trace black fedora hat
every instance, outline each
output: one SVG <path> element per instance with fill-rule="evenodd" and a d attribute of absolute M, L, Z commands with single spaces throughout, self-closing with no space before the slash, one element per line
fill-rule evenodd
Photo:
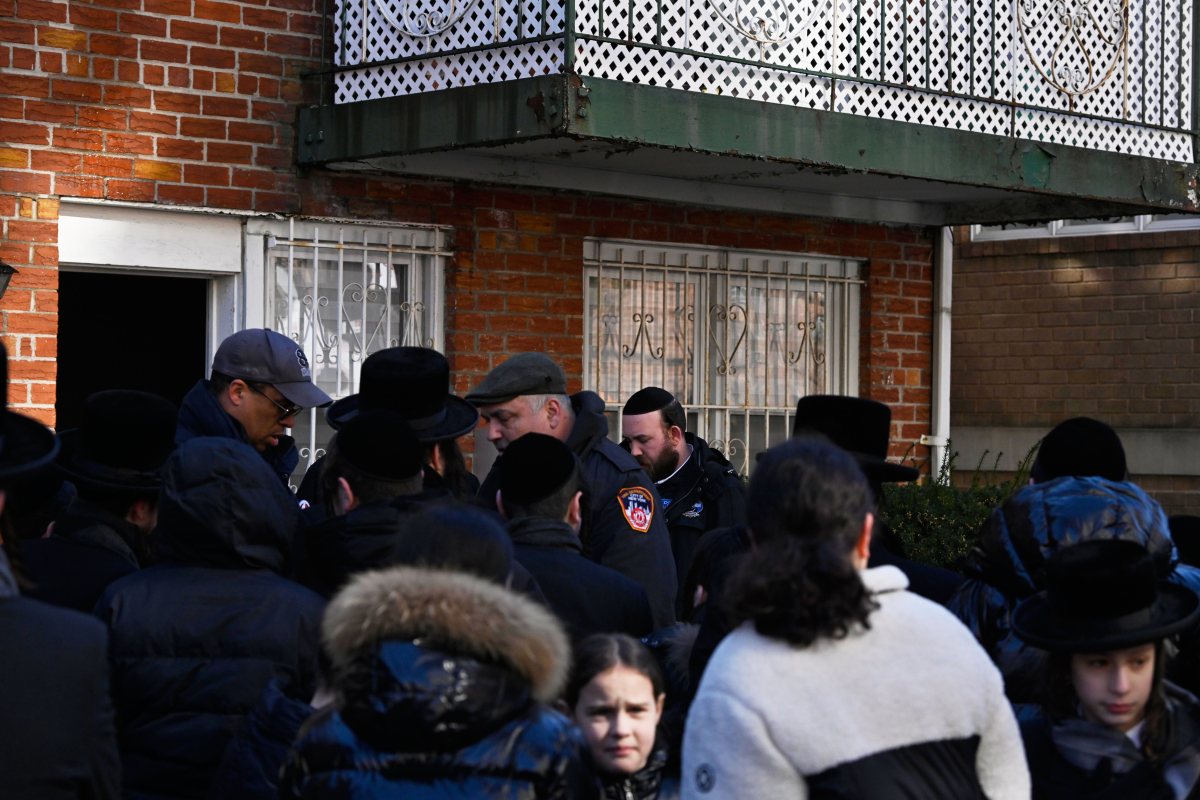
<path fill-rule="evenodd" d="M 59 443 L 51 430 L 35 420 L 7 409 L 8 372 L 7 368 L 8 356 L 6 346 L 0 340 L 0 386 L 4 386 L 3 403 L 0 407 L 0 480 L 5 481 L 27 475 L 52 463 L 59 450 Z"/>
<path fill-rule="evenodd" d="M 419 442 L 426 443 L 455 438 L 471 431 L 477 424 L 479 413 L 470 403 L 450 393 L 450 378 L 448 362 L 444 355 L 433 349 L 417 347 L 393 347 L 373 353 L 363 362 L 359 392 L 334 402 L 327 410 L 326 417 L 331 427 L 338 429 L 361 411 L 372 410 L 386 410 L 400 412 Z"/>
<path fill-rule="evenodd" d="M 1184 630 L 1194 624 L 1200 605 L 1200 597 L 1184 586 L 1158 580 L 1150 554 L 1141 544 L 1126 540 L 1104 539 L 1083 542 L 1058 551 L 1046 564 L 1046 590 L 1021 602 L 1012 615 L 1012 626 L 1017 635 L 1030 644 L 1050 651 L 1071 652 L 1100 652 L 1121 649 L 1159 640 Z"/>
<path fill-rule="evenodd" d="M 873 482 L 883 483 L 913 481 L 919 477 L 919 470 L 887 461 L 890 432 L 891 411 L 887 405 L 874 400 L 842 395 L 811 395 L 799 398 L 793 423 L 793 436 L 809 433 L 820 433 L 854 457 L 868 479 Z"/>
<path fill-rule="evenodd" d="M 131 390 L 107 390 L 91 394 L 85 401 L 82 426 L 60 433 L 61 451 L 58 460 L 59 469 L 74 483 L 110 490 L 155 491 L 161 486 L 160 469 L 174 448 L 177 409 L 170 401 L 150 393 Z"/>

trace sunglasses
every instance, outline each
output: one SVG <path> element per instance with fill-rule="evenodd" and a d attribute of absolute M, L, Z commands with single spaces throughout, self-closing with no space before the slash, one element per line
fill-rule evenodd
<path fill-rule="evenodd" d="M 279 410 L 280 414 L 279 421 L 296 415 L 303 411 L 304 407 L 290 402 L 286 405 L 275 400 L 268 395 L 261 389 L 251 383 L 247 382 L 247 386 L 254 392 L 262 396 L 274 405 Z"/>

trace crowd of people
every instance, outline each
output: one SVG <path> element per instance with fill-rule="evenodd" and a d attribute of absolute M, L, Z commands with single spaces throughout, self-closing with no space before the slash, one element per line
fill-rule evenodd
<path fill-rule="evenodd" d="M 1163 509 L 1128 477 L 1121 441 L 1107 424 L 1080 417 L 1061 423 L 1042 440 L 1029 483 L 993 511 L 959 572 L 913 562 L 883 519 L 884 483 L 916 480 L 916 470 L 887 460 L 890 409 L 866 398 L 799 397 L 792 437 L 762 453 L 747 484 L 722 454 L 687 429 L 687 410 L 666 388 L 645 386 L 624 401 L 617 445 L 598 394 L 568 391 L 563 369 L 544 353 L 519 353 L 501 363 L 464 397 L 454 395 L 447 358 L 430 348 L 390 347 L 365 359 L 357 393 L 334 401 L 315 384 L 302 347 L 272 330 L 249 329 L 228 337 L 180 407 L 143 391 L 109 390 L 87 397 L 81 426 L 56 433 L 9 409 L 0 413 L 0 639 L 5 665 L 0 796 L 18 798 L 610 798 L 614 800 L 749 798 L 1200 798 L 1200 570 L 1184 562 Z M 337 433 L 291 491 L 299 454 L 289 433 L 302 411 L 318 408 Z M 499 456 L 482 482 L 469 472 L 458 440 L 481 426 Z"/>

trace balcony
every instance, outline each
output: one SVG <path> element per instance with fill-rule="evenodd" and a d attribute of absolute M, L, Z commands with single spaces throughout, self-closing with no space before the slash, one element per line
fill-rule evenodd
<path fill-rule="evenodd" d="M 1194 18 L 1190 0 L 1014 0 L 445 0 L 339 0 L 331 20 L 333 62 L 321 74 L 323 103 L 300 112 L 298 160 L 301 164 L 565 187 L 656 198 L 925 224 L 994 223 L 1036 219 L 1198 211 L 1193 56 Z"/>

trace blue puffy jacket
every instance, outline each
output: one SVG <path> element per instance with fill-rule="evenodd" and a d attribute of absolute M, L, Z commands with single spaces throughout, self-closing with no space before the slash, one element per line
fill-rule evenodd
<path fill-rule="evenodd" d="M 586 762 L 579 733 L 564 716 L 545 705 L 561 690 L 569 660 L 567 639 L 549 611 L 512 591 L 462 573 L 406 567 L 360 574 L 331 602 L 324 623 L 325 644 L 334 668 L 337 703 L 313 715 L 302 731 L 281 775 L 280 797 L 331 800 L 403 798 L 409 800 L 555 798 L 594 798 L 598 788 Z"/>
<path fill-rule="evenodd" d="M 979 542 L 966 561 L 967 580 L 946 606 L 969 627 L 1003 673 L 1008 699 L 1017 704 L 1038 703 L 1044 652 L 1021 641 L 1010 628 L 1010 613 L 1019 601 L 1044 589 L 1045 564 L 1054 552 L 1081 542 L 1100 539 L 1134 540 L 1148 549 L 1160 576 L 1200 592 L 1200 569 L 1179 563 L 1177 551 L 1170 536 L 1167 519 L 1160 505 L 1135 484 L 1096 477 L 1080 478 L 1066 477 L 1024 487 L 991 513 L 981 529 Z M 1194 634 L 1183 637 L 1185 661 L 1200 654 L 1200 649 L 1192 645 Z"/>
<path fill-rule="evenodd" d="M 281 577 L 299 513 L 294 500 L 265 461 L 249 446 L 232 440 L 202 437 L 184 443 L 167 462 L 159 505 L 159 523 L 153 535 L 160 563 L 111 584 L 99 601 L 95 613 L 108 625 L 119 745 L 124 764 L 127 797 L 203 797 L 228 742 L 274 677 L 312 692 L 317 680 L 320 617 L 325 603 L 318 595 Z"/>

